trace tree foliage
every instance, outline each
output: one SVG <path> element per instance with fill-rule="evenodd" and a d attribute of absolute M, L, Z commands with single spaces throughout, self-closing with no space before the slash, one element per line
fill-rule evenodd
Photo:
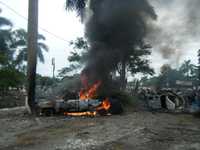
<path fill-rule="evenodd" d="M 197 73 L 198 83 L 200 86 L 200 48 L 198 51 L 198 68 Z"/>
<path fill-rule="evenodd" d="M 13 51 L 12 51 L 9 49 L 11 41 L 10 27 L 12 27 L 12 23 L 7 19 L 3 17 L 0 17 L 0 68 L 2 64 L 3 65 L 7 65 L 12 58 Z M 5 29 L 2 27 L 9 27 L 7 30 L 7 28 Z"/>
<path fill-rule="evenodd" d="M 69 57 L 68 55 L 68 60 L 70 64 L 69 66 L 65 67 L 60 70 L 59 71 L 59 75 L 57 76 L 62 77 L 64 77 L 72 73 L 73 74 L 77 74 L 80 69 L 84 67 L 87 58 L 89 47 L 89 46 L 86 40 L 82 37 L 78 37 L 75 41 L 71 41 L 70 44 L 71 47 L 72 45 L 73 50 L 70 55 Z"/>
<path fill-rule="evenodd" d="M 18 54 L 15 61 L 16 65 L 20 68 L 23 68 L 25 64 L 23 64 L 27 62 L 27 55 L 28 51 L 27 46 L 27 40 L 28 36 L 26 31 L 23 29 L 18 29 L 12 32 L 12 34 L 13 44 L 12 42 L 12 47 L 18 50 Z M 38 42 L 37 57 L 40 62 L 44 63 L 45 60 L 44 59 L 43 51 L 49 52 L 48 51 L 48 46 L 42 41 L 45 41 L 45 37 L 43 35 L 39 34 L 38 37 Z"/>
<path fill-rule="evenodd" d="M 50 77 L 46 76 L 42 76 L 38 74 L 37 73 L 36 80 L 36 84 L 42 88 L 47 88 L 53 86 L 55 82 L 57 79 L 54 79 Z"/>
<path fill-rule="evenodd" d="M 59 75 L 60 77 L 64 77 L 71 74 L 76 74 L 78 69 L 79 70 L 81 69 L 86 65 L 89 52 L 89 45 L 86 40 L 82 37 L 80 37 L 75 40 L 76 41 L 71 41 L 70 44 L 73 48 L 73 50 L 68 58 L 68 60 L 70 64 L 69 66 L 63 68 L 59 71 Z M 147 58 L 151 53 L 150 48 L 152 48 L 148 45 L 146 45 L 144 46 L 139 48 L 135 48 L 134 50 L 131 49 L 129 54 L 126 59 L 126 65 L 125 63 L 126 72 L 130 72 L 133 75 L 140 72 L 141 73 L 153 75 L 154 71 L 149 65 L 149 61 Z M 120 61 L 118 65 L 116 68 L 115 72 L 118 72 L 121 77 L 122 75 L 122 64 Z"/>
<path fill-rule="evenodd" d="M 139 48 L 133 49 L 135 50 L 130 50 L 130 54 L 129 55 L 126 59 L 126 67 L 127 71 L 128 71 L 133 75 L 137 74 L 135 73 L 140 73 L 152 75 L 154 74 L 154 70 L 149 66 L 149 62 L 150 63 L 148 59 L 147 59 L 149 55 L 151 55 L 150 47 L 144 46 L 146 47 Z"/>
<path fill-rule="evenodd" d="M 191 60 L 187 60 L 185 61 L 184 62 L 179 69 L 179 71 L 183 73 L 185 77 L 186 76 L 188 78 L 192 77 L 193 75 L 194 77 L 197 69 L 197 65 L 196 67 L 195 65 L 191 63 Z"/>
<path fill-rule="evenodd" d="M 12 27 L 12 23 L 7 18 L 1 17 L 0 18 L 0 80 L 0 90 L 6 90 L 10 87 L 19 87 L 25 85 L 26 80 L 25 79 L 26 70 L 27 52 L 27 32 L 23 29 L 19 29 L 13 30 Z M 38 56 L 39 61 L 44 62 L 43 50 L 44 51 L 48 51 L 48 47 L 42 42 L 45 41 L 45 37 L 43 35 L 39 35 L 38 38 Z"/>
<path fill-rule="evenodd" d="M 66 10 L 72 11 L 76 11 L 79 17 L 80 15 L 82 20 L 83 19 L 84 13 L 84 8 L 85 10 L 87 0 L 66 0 Z"/>
<path fill-rule="evenodd" d="M 21 72 L 14 68 L 10 67 L 6 67 L 1 69 L 0 70 L 0 90 L 4 90 L 2 91 L 8 90 L 9 87 L 18 87 L 16 88 L 22 87 L 25 83 L 25 75 Z"/>
<path fill-rule="evenodd" d="M 155 86 L 158 88 L 164 88 L 162 87 L 169 88 L 175 87 L 179 86 L 175 83 L 178 81 L 188 81 L 192 82 L 194 86 L 196 86 L 198 82 L 198 68 L 196 65 L 192 64 L 190 60 L 187 60 L 183 62 L 180 67 L 175 69 L 173 68 L 168 64 L 164 64 L 160 69 L 160 74 L 151 78 L 147 78 L 146 76 L 142 78 L 140 82 L 144 85 L 142 86 Z"/>

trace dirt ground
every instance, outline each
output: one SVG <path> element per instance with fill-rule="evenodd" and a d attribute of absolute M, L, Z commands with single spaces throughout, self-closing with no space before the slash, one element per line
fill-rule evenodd
<path fill-rule="evenodd" d="M 22 112 L 23 108 L 17 108 L 12 110 L 0 110 L 0 150 L 200 150 L 200 119 L 187 114 L 178 114 L 156 113 L 140 111 L 134 112 L 129 112 L 122 115 L 98 117 L 67 117 L 61 116 L 32 118 Z"/>

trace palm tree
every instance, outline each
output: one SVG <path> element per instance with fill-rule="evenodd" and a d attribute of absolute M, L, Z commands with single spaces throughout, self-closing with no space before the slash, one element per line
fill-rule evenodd
<path fill-rule="evenodd" d="M 14 53 L 10 50 L 9 46 L 10 36 L 10 32 L 7 30 L 1 30 L 0 28 L 0 64 L 3 65 L 9 64 L 8 63 L 12 58 L 12 54 Z"/>
<path fill-rule="evenodd" d="M 7 62 L 12 59 L 11 58 L 13 53 L 14 52 L 10 51 L 9 46 L 9 42 L 11 39 L 10 28 L 12 27 L 12 23 L 7 19 L 3 17 L 0 16 L 0 65 L 4 65 L 9 63 Z M 9 27 L 8 29 L 6 28 L 6 29 L 2 27 Z M 0 8 L 0 12 L 1 14 L 1 10 Z"/>
<path fill-rule="evenodd" d="M 0 27 L 5 26 L 12 26 L 12 25 L 11 21 L 3 17 L 0 17 Z M 0 10 L 0 14 L 2 12 L 1 8 Z"/>
<path fill-rule="evenodd" d="M 83 20 L 84 12 L 86 5 L 86 4 L 88 0 L 66 0 L 66 10 L 72 11 L 76 11 L 79 17 L 80 15 L 81 19 L 82 20 Z"/>
<path fill-rule="evenodd" d="M 15 30 L 12 35 L 13 35 L 13 43 L 12 47 L 16 49 L 18 49 L 18 54 L 15 61 L 16 65 L 20 68 L 21 66 L 22 68 L 24 67 L 24 63 L 27 62 L 28 49 L 27 48 L 27 36 L 28 36 L 26 31 L 23 29 L 17 29 L 19 30 Z M 48 48 L 46 44 L 42 42 L 46 40 L 44 36 L 40 34 L 38 36 L 38 42 L 37 57 L 40 62 L 44 63 L 45 61 L 44 57 L 43 52 L 44 51 L 48 52 Z"/>
<path fill-rule="evenodd" d="M 5 26 L 12 26 L 12 23 L 7 19 L 3 17 L 0 17 L 0 27 Z"/>

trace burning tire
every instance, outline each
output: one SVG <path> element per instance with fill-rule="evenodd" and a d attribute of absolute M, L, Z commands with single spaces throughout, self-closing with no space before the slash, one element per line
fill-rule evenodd
<path fill-rule="evenodd" d="M 114 114 L 119 114 L 123 113 L 123 109 L 122 105 L 120 101 L 116 99 L 109 99 L 110 104 L 110 108 L 107 110 L 103 109 L 98 111 L 99 114 L 102 115 L 107 115 L 108 113 L 111 114 L 116 115 Z"/>

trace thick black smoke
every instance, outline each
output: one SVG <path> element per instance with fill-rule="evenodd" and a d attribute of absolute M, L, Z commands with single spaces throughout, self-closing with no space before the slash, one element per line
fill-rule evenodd
<path fill-rule="evenodd" d="M 85 34 L 89 42 L 90 48 L 88 58 L 88 62 L 86 67 L 84 71 L 94 80 L 100 79 L 103 80 L 109 77 L 110 72 L 116 69 L 117 66 L 120 61 L 127 56 L 130 49 L 134 49 L 134 47 L 141 46 L 145 37 L 147 33 L 147 21 L 153 20 L 157 17 L 152 6 L 148 2 L 147 0 L 91 0 L 89 4 L 90 16 L 86 23 L 86 30 Z"/>

